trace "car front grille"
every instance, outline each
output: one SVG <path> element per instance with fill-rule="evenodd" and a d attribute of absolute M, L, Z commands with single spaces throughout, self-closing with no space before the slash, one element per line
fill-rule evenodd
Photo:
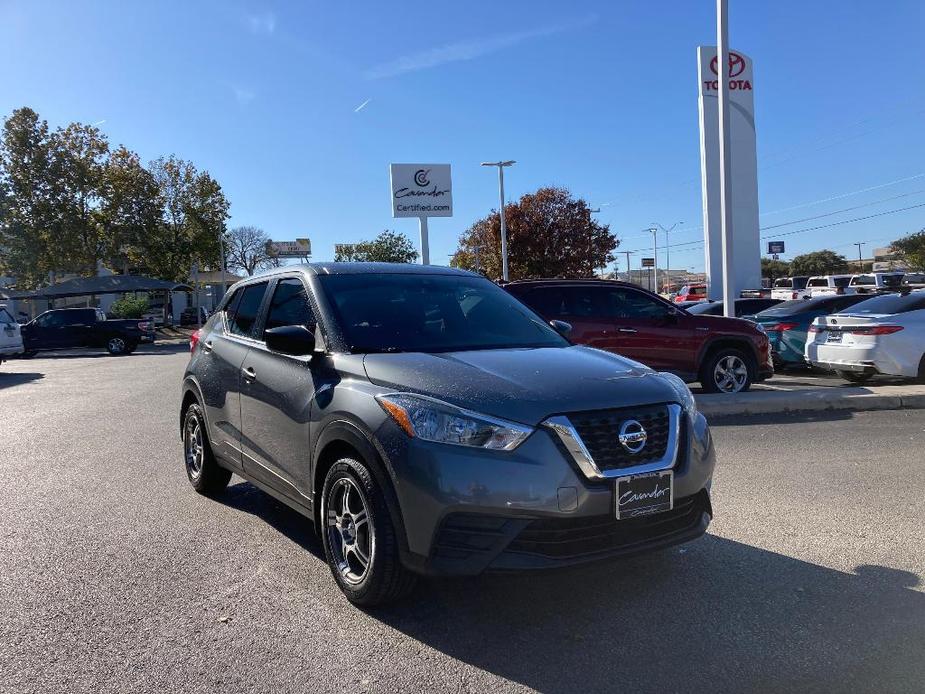
<path fill-rule="evenodd" d="M 625 469 L 665 459 L 670 438 L 671 422 L 667 405 L 663 405 L 572 413 L 567 416 L 599 469 L 603 471 Z M 647 437 L 644 448 L 639 452 L 634 454 L 625 449 L 618 440 L 621 427 L 625 421 L 637 420 L 645 430 Z"/>
<path fill-rule="evenodd" d="M 669 540 L 673 536 L 682 534 L 695 528 L 700 524 L 703 513 L 713 514 L 707 492 L 703 490 L 696 495 L 676 500 L 673 510 L 637 518 L 617 520 L 612 516 L 583 517 L 534 520 L 508 545 L 506 552 L 530 554 L 558 560 L 577 559 L 618 551 L 632 552 L 634 548 Z"/>

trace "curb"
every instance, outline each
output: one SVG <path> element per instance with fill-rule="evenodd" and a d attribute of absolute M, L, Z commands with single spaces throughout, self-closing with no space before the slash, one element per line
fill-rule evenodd
<path fill-rule="evenodd" d="M 886 410 L 907 408 L 914 409 L 925 409 L 925 388 L 910 386 L 883 386 L 880 392 L 872 392 L 867 388 L 835 388 L 786 392 L 753 392 L 729 395 L 715 394 L 695 396 L 699 411 L 708 417 L 718 417 L 754 414 L 768 414 L 794 412 L 835 410 L 854 411 Z"/>

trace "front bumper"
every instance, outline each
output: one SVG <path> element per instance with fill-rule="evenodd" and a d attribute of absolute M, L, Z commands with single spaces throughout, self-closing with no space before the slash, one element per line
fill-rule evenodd
<path fill-rule="evenodd" d="M 712 517 L 709 490 L 716 459 L 709 428 L 701 414 L 692 418 L 685 413 L 677 460 L 674 466 L 674 510 L 638 519 L 615 521 L 614 481 L 590 481 L 551 431 L 541 427 L 512 452 L 485 451 L 429 443 L 407 437 L 389 421 L 377 433 L 393 477 L 407 542 L 403 560 L 410 570 L 431 575 L 474 575 L 485 571 L 548 568 L 566 566 L 642 552 L 693 539 L 703 534 Z"/>

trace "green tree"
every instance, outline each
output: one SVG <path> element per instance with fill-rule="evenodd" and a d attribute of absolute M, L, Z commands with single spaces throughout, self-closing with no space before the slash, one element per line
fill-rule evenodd
<path fill-rule="evenodd" d="M 785 261 L 776 260 L 769 258 L 761 257 L 761 273 L 763 277 L 773 280 L 783 277 L 788 277 L 790 274 L 790 264 Z"/>
<path fill-rule="evenodd" d="M 373 262 L 412 263 L 417 260 L 418 254 L 412 241 L 404 234 L 389 230 L 385 230 L 374 239 L 344 246 L 335 255 L 335 262 Z"/>
<path fill-rule="evenodd" d="M 846 272 L 848 268 L 847 261 L 845 257 L 830 250 L 822 250 L 797 256 L 790 262 L 790 269 L 793 275 L 822 275 Z"/>
<path fill-rule="evenodd" d="M 587 277 L 614 260 L 613 252 L 620 243 L 608 226 L 592 219 L 590 208 L 584 200 L 573 198 L 566 188 L 546 187 L 521 197 L 519 201 L 507 204 L 505 210 L 508 243 L 510 279 L 538 277 Z M 489 277 L 501 277 L 502 271 L 500 240 L 500 215 L 494 211 L 486 217 L 477 221 L 460 236 L 458 249 L 451 260 L 451 266 L 479 270 Z"/>
<path fill-rule="evenodd" d="M 913 233 L 894 241 L 891 245 L 894 250 L 902 254 L 911 269 L 916 270 L 925 270 L 925 228 L 917 232 Z"/>
<path fill-rule="evenodd" d="M 109 161 L 109 146 L 106 138 L 96 127 L 73 123 L 64 128 L 56 130 L 50 137 L 48 179 L 52 197 L 51 205 L 52 221 L 50 225 L 51 236 L 46 247 L 46 262 L 56 269 L 87 275 L 96 274 L 98 262 L 103 260 L 109 247 L 103 208 L 106 196 L 106 172 Z"/>
<path fill-rule="evenodd" d="M 146 252 L 149 242 L 149 234 L 156 231 L 163 215 L 159 187 L 153 176 L 142 164 L 138 155 L 121 145 L 111 154 L 105 174 L 105 199 L 102 209 L 102 219 L 108 264 L 114 269 L 123 271 L 127 265 L 142 266 L 146 265 Z"/>
<path fill-rule="evenodd" d="M 21 108 L 13 112 L 4 122 L 0 147 L 0 193 L 3 197 L 3 216 L 0 222 L 0 269 L 6 274 L 16 275 L 19 288 L 33 288 L 43 281 L 49 271 L 56 269 L 47 262 L 46 251 L 52 236 L 50 225 L 52 195 L 49 184 L 49 126 L 30 108 Z"/>
<path fill-rule="evenodd" d="M 124 296 L 112 303 L 109 314 L 116 318 L 124 319 L 135 318 L 140 318 L 149 310 L 149 303 L 147 298 L 139 297 Z"/>
<path fill-rule="evenodd" d="M 143 250 L 146 267 L 157 277 L 179 281 L 187 279 L 193 264 L 197 263 L 202 268 L 218 268 L 220 255 L 219 239 L 225 236 L 229 204 L 219 184 L 206 172 L 199 172 L 191 162 L 179 159 L 173 156 L 152 161 L 149 170 L 158 187 L 161 213 L 157 226 L 145 235 Z"/>

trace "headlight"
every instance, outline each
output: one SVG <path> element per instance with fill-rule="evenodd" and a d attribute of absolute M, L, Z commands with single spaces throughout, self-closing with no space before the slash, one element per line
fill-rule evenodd
<path fill-rule="evenodd" d="M 522 425 L 469 411 L 429 397 L 400 393 L 375 396 L 380 405 L 409 436 L 432 442 L 499 450 L 513 450 L 532 433 L 532 429 Z"/>
<path fill-rule="evenodd" d="M 659 374 L 675 391 L 678 401 L 691 416 L 696 415 L 697 411 L 696 400 L 685 382 L 677 376 L 668 372 L 659 372 Z"/>

